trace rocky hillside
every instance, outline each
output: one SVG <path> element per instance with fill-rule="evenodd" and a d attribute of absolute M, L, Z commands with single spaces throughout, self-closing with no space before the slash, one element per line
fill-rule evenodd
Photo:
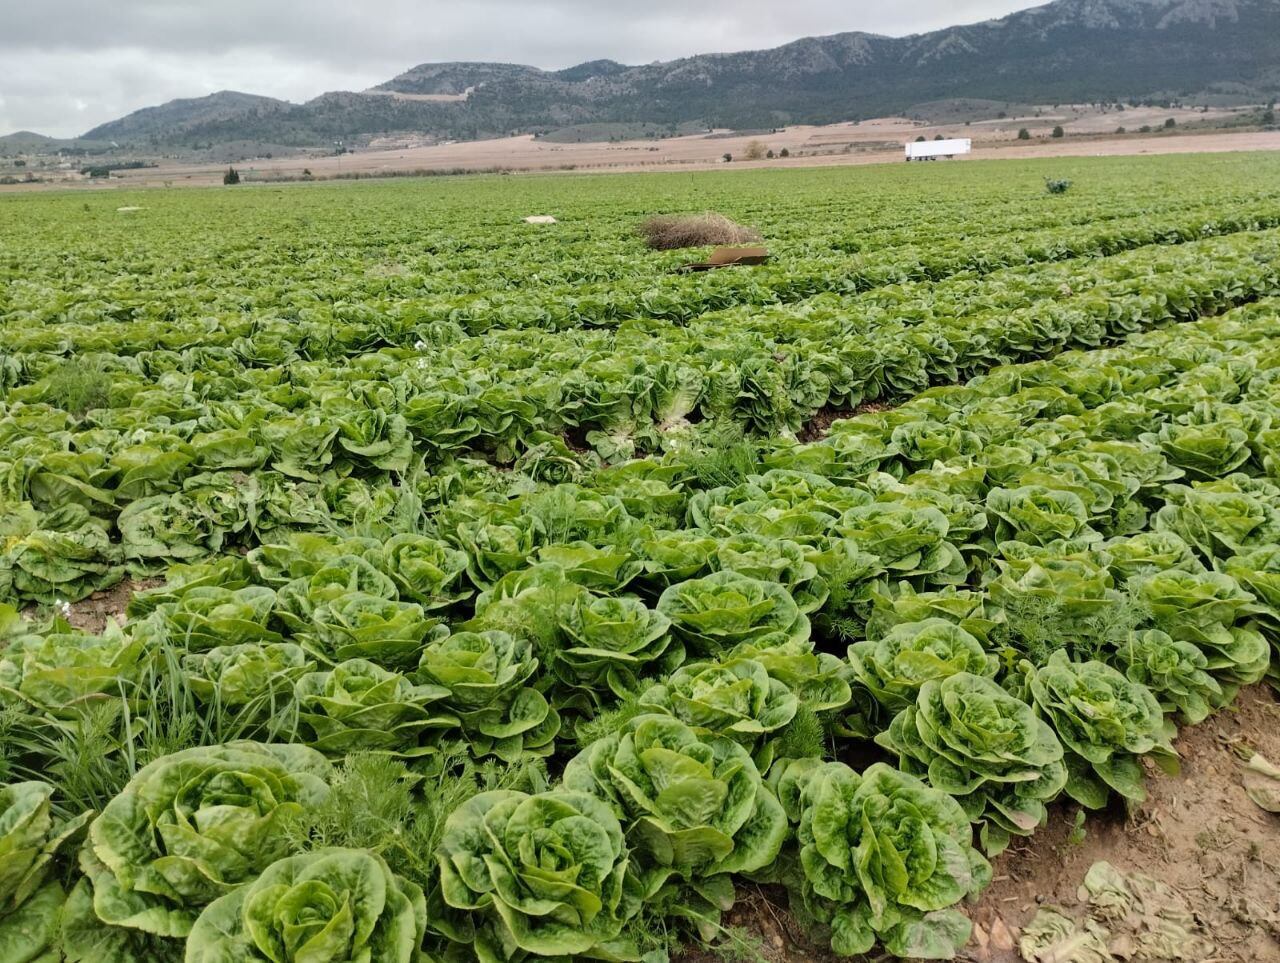
<path fill-rule="evenodd" d="M 956 97 L 1039 103 L 1158 98 L 1255 101 L 1274 98 L 1280 89 L 1280 0 L 1060 0 L 1003 18 L 904 38 L 855 33 L 805 39 L 771 50 L 697 56 L 634 68 L 603 59 L 556 72 L 511 64 L 449 63 L 419 65 L 367 93 L 329 93 L 301 105 L 231 92 L 146 109 L 90 131 L 86 137 L 139 144 L 186 146 L 244 141 L 299 146 L 354 144 L 378 135 L 412 131 L 454 140 L 584 124 L 649 122 L 747 128 L 842 121 L 901 112 L 916 104 Z"/>

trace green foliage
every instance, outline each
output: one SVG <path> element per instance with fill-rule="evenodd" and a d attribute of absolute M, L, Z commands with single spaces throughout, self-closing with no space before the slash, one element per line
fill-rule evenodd
<path fill-rule="evenodd" d="M 426 926 L 426 903 L 420 887 L 394 875 L 378 856 L 359 850 L 325 849 L 281 859 L 267 867 L 254 881 L 219 898 L 204 910 L 191 929 L 186 956 L 188 963 L 215 963 L 222 960 L 305 961 L 385 960 L 389 963 L 411 963 L 417 957 Z"/>
<path fill-rule="evenodd" d="M 1067 752 L 1068 779 L 1065 788 L 1068 794 L 1086 808 L 1103 808 L 1111 789 L 1130 802 L 1141 802 L 1146 796 L 1139 757 L 1147 755 L 1170 770 L 1177 770 L 1177 755 L 1171 745 L 1159 701 L 1146 686 L 1129 680 L 1115 669 L 1098 661 L 1072 662 L 1064 651 L 1058 651 L 1039 669 L 1027 665 L 1028 691 L 1036 707 L 1053 727 Z"/>
<path fill-rule="evenodd" d="M 1036 165 L 942 168 L 904 194 L 886 171 L 851 186 L 831 172 L 699 175 L 700 203 L 751 214 L 777 240 L 770 265 L 698 275 L 672 273 L 680 258 L 635 254 L 634 210 L 657 208 L 646 179 L 514 183 L 495 201 L 490 181 L 456 182 L 406 204 L 408 186 L 341 194 L 312 184 L 284 209 L 225 192 L 149 195 L 147 218 L 114 219 L 36 198 L 0 208 L 12 252 L 0 274 L 0 776 L 47 788 L 13 795 L 12 877 L 25 895 L 0 907 L 46 950 L 57 919 L 61 953 L 72 961 L 398 957 L 406 935 L 431 959 L 651 958 L 693 938 L 725 956 L 755 952 L 728 916 L 744 880 L 785 882 L 800 920 L 826 928 L 837 949 L 947 956 L 968 932 L 954 905 L 986 882 L 972 840 L 991 853 L 1038 825 L 1060 790 L 1090 805 L 1141 795 L 1142 756 L 1171 764 L 1169 715 L 1196 721 L 1275 669 L 1280 630 L 1279 378 L 1280 210 L 1263 198 L 1275 163 L 1222 157 L 1089 162 L 1090 203 L 1063 208 L 1035 199 Z M 120 579 L 159 576 L 98 632 L 71 628 L 89 612 L 63 605 Z M 50 403 L 68 357 L 110 374 L 109 390 L 81 412 Z M 564 216 L 553 251 L 507 225 L 514 201 Z M 830 762 L 878 752 L 896 761 L 856 774 Z M 85 810 L 98 810 L 79 861 L 70 851 Z M 241 243 L 256 254 L 229 273 L 224 252 Z M 927 235 L 902 212 L 932 203 Z"/>
<path fill-rule="evenodd" d="M 721 736 L 700 734 L 676 718 L 659 715 L 640 715 L 631 720 L 626 729 L 596 741 L 568 763 L 562 780 L 567 788 L 597 796 L 612 805 L 624 819 L 637 853 L 667 876 L 690 880 L 762 870 L 776 859 L 786 833 L 786 819 L 776 799 L 764 785 L 756 765 L 741 743 Z"/>
<path fill-rule="evenodd" d="M 459 913 L 456 919 L 447 914 L 431 921 L 449 941 L 473 944 L 482 958 L 503 959 L 517 951 L 546 956 L 627 952 L 614 944 L 628 919 L 640 909 L 622 826 L 606 803 L 587 793 L 559 789 L 533 795 L 511 791 L 486 792 L 464 803 L 449 816 L 437 853 L 440 871 L 440 895 L 445 906 Z"/>
<path fill-rule="evenodd" d="M 105 407 L 109 404 L 112 381 L 111 373 L 105 368 L 102 358 L 86 357 L 71 357 L 61 362 L 44 380 L 43 400 L 76 416 L 82 416 L 93 409 Z"/>
<path fill-rule="evenodd" d="M 981 825 L 981 840 L 989 856 L 1006 849 L 1011 834 L 1029 835 L 1047 820 L 1046 802 L 1055 798 L 1067 784 L 1067 769 L 1063 761 L 1063 750 L 1052 728 L 1037 716 L 1029 705 L 1006 692 L 990 678 L 965 672 L 925 681 L 914 704 L 903 709 L 876 741 L 898 755 L 900 767 L 959 800 L 970 820 Z"/>
<path fill-rule="evenodd" d="M 991 867 L 970 845 L 971 831 L 965 812 L 953 798 L 912 776 L 877 763 L 860 775 L 841 763 L 821 763 L 816 760 L 780 760 L 770 777 L 796 826 L 800 867 L 788 881 L 794 897 L 810 915 L 830 928 L 832 950 L 845 957 L 868 952 L 879 939 L 894 956 L 928 959 L 950 959 L 968 942 L 972 925 L 955 905 L 980 891 L 991 878 Z"/>

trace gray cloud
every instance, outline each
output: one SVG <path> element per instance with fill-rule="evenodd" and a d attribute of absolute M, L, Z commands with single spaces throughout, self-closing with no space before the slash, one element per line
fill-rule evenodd
<path fill-rule="evenodd" d="M 699 53 L 772 47 L 803 36 L 858 30 L 900 35 L 998 16 L 1032 5 L 1028 0 L 919 0 L 911 3 L 852 3 L 829 0 L 654 0 L 625 5 L 594 0 L 311 0 L 305 3 L 273 0 L 124 0 L 62 0 L 58 3 L 24 3 L 4 12 L 0 40 L 0 131 L 27 129 L 68 137 L 141 107 L 230 88 L 297 101 L 334 89 L 364 89 L 421 62 L 463 60 L 518 62 L 556 69 L 601 56 L 635 64 Z"/>

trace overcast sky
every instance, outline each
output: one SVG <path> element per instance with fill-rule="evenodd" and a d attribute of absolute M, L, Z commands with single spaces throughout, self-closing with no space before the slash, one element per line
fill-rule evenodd
<path fill-rule="evenodd" d="M 557 69 L 600 57 L 635 64 L 708 52 L 766 48 L 807 36 L 857 30 L 902 35 L 1000 16 L 1036 3 L 1020 0 L 901 0 L 859 3 L 848 0 L 455 0 L 65 0 L 0 0 L 0 134 L 24 128 L 56 136 L 73 136 L 140 107 L 229 88 L 301 102 L 328 90 L 359 90 L 384 81 L 419 62 L 465 60 L 516 62 Z"/>

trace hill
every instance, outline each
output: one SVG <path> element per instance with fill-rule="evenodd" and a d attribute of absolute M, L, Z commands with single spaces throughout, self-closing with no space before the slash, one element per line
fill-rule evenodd
<path fill-rule="evenodd" d="M 293 105 L 283 100 L 233 91 L 221 91 L 204 97 L 174 100 L 161 105 L 136 111 L 122 118 L 94 128 L 84 134 L 83 139 L 126 143 L 174 141 L 183 139 L 185 135 L 217 128 L 228 121 L 248 125 L 275 117 L 291 109 Z"/>
<path fill-rule="evenodd" d="M 859 33 L 807 38 L 770 50 L 701 55 L 665 63 L 631 67 L 604 59 L 553 72 L 526 65 L 487 63 L 423 63 L 365 93 L 331 92 L 301 105 L 231 91 L 145 109 L 86 133 L 86 138 L 141 145 L 186 147 L 244 141 L 300 147 L 358 144 L 383 135 L 412 132 L 440 139 L 472 139 L 520 131 L 541 133 L 581 125 L 640 124 L 748 128 L 827 123 L 907 112 L 915 105 L 961 97 L 1001 104 L 1147 100 L 1203 103 L 1260 102 L 1280 94 L 1280 62 L 1274 42 L 1280 34 L 1280 0 L 1058 0 L 999 19 L 901 38 Z"/>

